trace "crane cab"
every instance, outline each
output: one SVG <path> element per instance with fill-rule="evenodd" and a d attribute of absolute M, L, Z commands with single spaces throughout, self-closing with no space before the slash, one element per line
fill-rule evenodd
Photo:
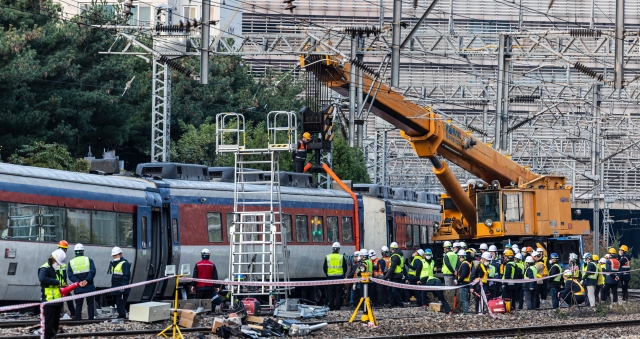
<path fill-rule="evenodd" d="M 544 176 L 531 182 L 521 184 L 502 187 L 496 179 L 490 184 L 480 180 L 472 180 L 464 186 L 465 191 L 474 205 L 477 224 L 469 225 L 464 218 L 462 213 L 447 194 L 442 194 L 441 201 L 442 222 L 437 228 L 433 240 L 444 240 L 498 238 L 504 237 L 512 238 L 538 236 L 547 237 L 556 237 L 579 234 L 589 234 L 589 221 L 577 221 L 571 219 L 571 204 L 570 193 L 572 188 L 565 183 L 565 178 L 557 176 Z"/>

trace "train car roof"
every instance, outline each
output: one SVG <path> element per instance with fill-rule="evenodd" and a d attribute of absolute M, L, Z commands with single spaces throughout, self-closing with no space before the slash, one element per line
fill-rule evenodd
<path fill-rule="evenodd" d="M 186 180 L 164 179 L 161 181 L 168 184 L 170 188 L 181 189 L 195 189 L 206 190 L 229 191 L 234 191 L 234 183 L 220 182 L 184 181 Z M 301 188 L 281 186 L 281 194 L 292 195 L 317 196 L 335 197 L 346 198 L 351 198 L 351 196 L 346 192 L 342 190 L 307 188 Z M 261 190 L 268 191 L 269 187 L 262 185 L 245 185 L 252 190 Z"/>
<path fill-rule="evenodd" d="M 155 184 L 146 180 L 131 177 L 107 176 L 51 169 L 36 167 L 0 163 L 0 174 L 51 180 L 63 182 L 69 182 L 129 189 L 138 190 L 145 190 L 151 188 L 156 188 Z"/>
<path fill-rule="evenodd" d="M 423 208 L 433 208 L 440 209 L 440 205 L 433 204 L 429 204 L 416 202 L 403 200 L 389 199 L 379 199 L 388 202 L 393 206 L 402 206 L 406 207 Z"/>

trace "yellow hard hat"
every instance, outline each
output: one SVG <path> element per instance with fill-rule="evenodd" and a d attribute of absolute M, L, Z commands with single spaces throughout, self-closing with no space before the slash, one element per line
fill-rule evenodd
<path fill-rule="evenodd" d="M 623 250 L 624 252 L 628 252 L 628 247 L 625 245 L 621 245 L 620 248 L 620 250 Z"/>
<path fill-rule="evenodd" d="M 504 251 L 504 255 L 507 257 L 511 257 L 514 256 L 514 252 L 510 249 L 508 249 Z"/>
<path fill-rule="evenodd" d="M 302 136 L 303 138 L 310 139 L 311 137 L 310 133 L 308 132 L 304 132 Z"/>
<path fill-rule="evenodd" d="M 592 260 L 596 262 L 599 260 L 599 256 L 595 254 L 593 255 L 592 256 Z"/>
<path fill-rule="evenodd" d="M 613 248 L 609 248 L 608 251 L 609 254 L 616 254 L 616 252 L 615 248 L 611 247 Z"/>

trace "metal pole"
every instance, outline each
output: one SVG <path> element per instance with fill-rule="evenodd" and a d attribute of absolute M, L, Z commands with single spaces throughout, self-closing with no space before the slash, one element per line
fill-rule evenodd
<path fill-rule="evenodd" d="M 363 94 L 364 90 L 363 77 L 363 70 L 358 67 L 357 72 L 357 113 L 356 119 L 358 122 L 357 127 L 357 146 L 362 149 L 363 146 L 363 107 Z M 364 37 L 360 35 L 357 39 L 357 57 L 360 62 L 363 62 L 364 56 L 363 52 L 364 48 Z"/>
<path fill-rule="evenodd" d="M 401 0 L 394 0 L 393 12 L 392 33 L 392 52 L 391 61 L 392 65 L 391 70 L 391 87 L 398 87 L 399 85 L 400 44 L 401 32 L 400 22 L 401 18 L 402 2 Z"/>
<path fill-rule="evenodd" d="M 384 0 L 380 0 L 380 24 L 379 28 L 382 29 L 384 26 Z"/>
<path fill-rule="evenodd" d="M 624 0 L 616 0 L 616 8 L 615 31 L 615 64 L 614 89 L 622 89 L 624 76 L 623 67 L 624 45 Z"/>
<path fill-rule="evenodd" d="M 423 22 L 438 2 L 440 0 L 433 0 L 429 7 L 426 10 L 420 18 L 416 23 L 408 35 L 406 36 L 401 45 L 401 49 L 405 47 L 408 41 L 410 41 L 421 26 Z"/>
<path fill-rule="evenodd" d="M 210 32 L 210 28 L 209 24 L 210 20 L 210 12 L 211 0 L 203 0 L 202 5 L 202 15 L 201 38 L 201 43 L 200 50 L 201 48 L 200 79 L 200 84 L 208 84 L 209 72 L 209 54 Z"/>
<path fill-rule="evenodd" d="M 509 104 L 509 83 L 510 79 L 509 76 L 512 72 L 510 58 L 508 54 L 511 50 L 511 44 L 509 36 L 505 36 L 504 48 L 505 50 L 504 64 L 502 81 L 501 85 L 502 89 L 502 100 L 501 123 L 500 125 L 501 129 L 501 139 L 500 137 L 501 144 L 500 148 L 504 151 L 510 150 L 510 139 L 508 134 Z"/>
<path fill-rule="evenodd" d="M 488 105 L 486 104 L 484 105 L 483 106 L 482 125 L 483 130 L 485 133 L 486 134 L 482 136 L 482 139 L 483 143 L 486 143 L 487 139 L 487 133 L 488 135 L 487 126 L 487 115 Z"/>
<path fill-rule="evenodd" d="M 355 117 L 356 113 L 355 109 L 356 101 L 356 67 L 350 64 L 349 94 L 349 124 L 348 129 L 349 147 L 354 147 L 355 141 Z M 351 41 L 351 58 L 354 59 L 356 58 L 356 38 L 352 36 Z"/>
<path fill-rule="evenodd" d="M 501 119 L 503 108 L 504 95 L 503 91 L 504 87 L 502 85 L 505 81 L 504 77 L 505 63 L 505 53 L 506 35 L 500 35 L 499 44 L 499 49 L 497 77 L 498 78 L 496 87 L 497 91 L 496 95 L 495 110 L 494 143 L 493 147 L 497 150 L 501 150 L 501 127 L 502 119 Z"/>
<path fill-rule="evenodd" d="M 599 249 L 599 226 L 600 228 L 599 215 L 600 211 L 599 206 L 600 183 L 602 179 L 599 175 L 599 166 L 600 158 L 598 142 L 600 130 L 600 106 L 599 93 L 600 89 L 598 84 L 594 83 L 592 91 L 593 91 L 592 106 L 592 116 L 594 120 L 594 124 L 591 139 L 591 173 L 595 181 L 596 179 L 593 197 L 593 230 L 594 234 L 593 241 L 593 252 L 597 253 Z"/>
<path fill-rule="evenodd" d="M 590 29 L 594 29 L 595 27 L 595 0 L 592 0 L 591 5 L 590 22 Z"/>

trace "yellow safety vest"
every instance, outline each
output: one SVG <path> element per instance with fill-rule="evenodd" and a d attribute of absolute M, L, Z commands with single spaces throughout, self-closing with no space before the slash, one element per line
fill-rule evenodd
<path fill-rule="evenodd" d="M 516 268 L 516 263 L 515 263 L 511 261 L 506 263 L 502 278 L 503 279 L 514 279 Z M 510 265 L 511 267 L 511 276 L 507 278 L 506 275 L 506 266 L 507 266 Z"/>
<path fill-rule="evenodd" d="M 401 255 L 397 253 L 395 253 L 390 257 L 393 258 L 393 256 L 397 256 L 400 258 L 400 262 L 398 266 L 397 265 L 394 271 L 394 274 L 397 274 L 402 273 L 402 270 L 404 266 L 404 257 Z"/>
<path fill-rule="evenodd" d="M 421 257 L 419 256 L 414 256 L 411 262 L 411 265 L 414 266 L 416 260 L 421 260 Z M 416 272 L 415 270 L 410 268 L 408 271 L 408 274 L 415 277 L 416 276 Z"/>
<path fill-rule="evenodd" d="M 62 275 L 61 270 L 56 271 L 55 270 L 56 278 L 60 283 L 60 285 L 55 286 L 50 286 L 44 287 L 44 292 L 46 300 L 47 301 L 55 300 L 56 299 L 60 299 L 62 296 L 60 290 L 60 286 L 62 283 L 63 277 Z M 48 262 L 44 264 L 39 268 L 47 269 L 49 266 Z"/>
<path fill-rule="evenodd" d="M 583 265 L 583 277 L 587 279 L 596 280 L 597 280 L 598 276 L 598 274 L 597 273 L 593 273 L 588 275 L 586 275 L 586 273 L 588 270 L 588 262 L 587 264 Z M 596 272 L 597 270 L 597 263 L 596 265 Z"/>
<path fill-rule="evenodd" d="M 333 253 L 326 256 L 327 266 L 327 276 L 344 276 L 343 264 L 344 256 L 338 253 Z"/>
<path fill-rule="evenodd" d="M 69 263 L 69 265 L 71 269 L 71 271 L 75 274 L 87 273 L 90 272 L 90 262 L 88 257 L 84 256 L 79 256 L 72 259 Z"/>
<path fill-rule="evenodd" d="M 479 266 L 482 270 L 484 274 L 483 275 L 482 279 L 481 279 L 483 284 L 485 284 L 487 283 L 487 279 L 489 275 L 489 270 L 488 272 L 484 264 L 479 264 Z"/>
<path fill-rule="evenodd" d="M 584 295 L 585 288 L 584 290 L 584 288 L 578 281 L 574 280 L 573 279 L 574 283 L 575 283 L 580 287 L 580 291 L 579 292 L 575 292 L 575 295 L 580 296 Z"/>
<path fill-rule="evenodd" d="M 430 264 L 424 259 L 420 259 L 422 260 L 422 269 L 420 273 L 420 279 L 422 279 L 425 277 L 432 277 L 434 276 L 434 272 L 435 262 L 433 259 Z"/>
<path fill-rule="evenodd" d="M 560 265 L 556 263 L 551 266 L 553 267 L 557 266 L 560 274 L 558 276 L 554 277 L 553 281 L 556 282 L 560 282 L 562 278 L 562 269 Z"/>
<path fill-rule="evenodd" d="M 454 271 L 456 267 L 458 262 L 458 258 L 457 254 L 452 251 L 450 251 L 444 254 L 448 257 L 448 258 L 451 265 L 454 269 Z M 449 269 L 445 264 L 444 259 L 443 257 L 442 273 L 445 274 L 453 274 L 453 272 L 449 270 Z"/>
<path fill-rule="evenodd" d="M 604 285 L 605 283 L 605 275 L 603 274 L 598 274 L 597 285 Z M 606 267 L 606 264 L 597 264 L 598 270 L 598 272 L 603 272 Z"/>

